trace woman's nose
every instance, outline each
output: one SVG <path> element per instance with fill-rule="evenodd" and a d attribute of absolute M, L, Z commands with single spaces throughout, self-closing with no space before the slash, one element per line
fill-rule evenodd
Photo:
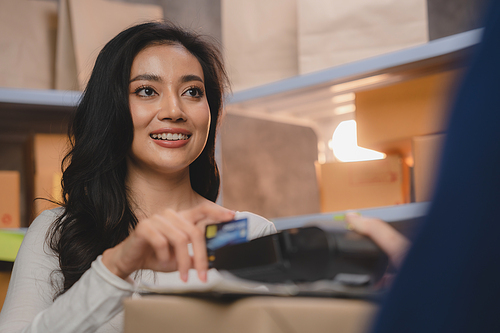
<path fill-rule="evenodd" d="M 181 101 L 177 97 L 173 96 L 164 96 L 162 99 L 157 113 L 159 120 L 182 121 L 186 121 L 186 114 L 184 113 Z"/>

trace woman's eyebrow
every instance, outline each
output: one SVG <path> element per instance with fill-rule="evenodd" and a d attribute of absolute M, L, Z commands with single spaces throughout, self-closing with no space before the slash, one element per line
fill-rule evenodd
<path fill-rule="evenodd" d="M 180 82 L 183 83 L 189 82 L 192 81 L 198 81 L 202 83 L 204 83 L 202 78 L 196 75 L 192 74 L 187 74 L 189 75 L 184 75 L 180 78 Z"/>
<path fill-rule="evenodd" d="M 162 82 L 162 78 L 159 76 L 155 74 L 151 74 L 145 73 L 147 74 L 142 74 L 138 75 L 129 81 L 132 82 L 141 80 L 157 82 Z"/>

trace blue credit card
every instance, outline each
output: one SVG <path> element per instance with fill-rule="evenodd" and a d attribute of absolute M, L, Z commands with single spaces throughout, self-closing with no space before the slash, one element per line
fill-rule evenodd
<path fill-rule="evenodd" d="M 224 246 L 237 244 L 247 242 L 248 238 L 248 222 L 247 218 L 240 219 L 207 226 L 205 235 L 206 239 L 207 252 L 209 261 L 211 263 L 214 259 L 214 251 Z"/>

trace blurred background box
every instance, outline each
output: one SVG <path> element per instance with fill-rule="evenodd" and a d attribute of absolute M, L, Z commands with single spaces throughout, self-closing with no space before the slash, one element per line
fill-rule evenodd
<path fill-rule="evenodd" d="M 430 201 L 432 197 L 435 182 L 440 163 L 441 150 L 445 139 L 445 134 L 436 134 L 434 135 L 420 136 L 412 138 L 412 148 L 414 164 L 413 167 L 414 193 L 416 202 Z"/>
<path fill-rule="evenodd" d="M 9 271 L 0 271 L 0 311 L 1 311 L 7 292 L 8 287 L 10 280 L 11 272 Z"/>
<path fill-rule="evenodd" d="M 21 226 L 20 219 L 20 175 L 19 171 L 10 171 L 2 170 L 0 173 L 0 228 L 18 228 Z"/>
<path fill-rule="evenodd" d="M 316 213 L 319 212 L 319 194 L 314 163 L 317 158 L 317 137 L 314 131 L 309 127 L 292 125 L 283 123 L 228 114 L 225 118 L 220 131 L 220 141 L 222 190 L 222 202 L 225 207 L 239 211 L 249 211 L 269 218 Z"/>
<path fill-rule="evenodd" d="M 62 134 L 38 134 L 33 136 L 34 158 L 35 169 L 34 190 L 35 201 L 34 212 L 34 218 L 45 210 L 57 207 L 59 205 L 43 199 L 47 199 L 57 201 L 61 200 L 61 163 L 63 158 L 67 152 L 68 148 L 68 140 L 66 135 Z"/>
<path fill-rule="evenodd" d="M 9 131 L 0 129 L 0 170 L 4 170 L 17 171 L 20 177 L 19 201 L 20 209 L 20 227 L 27 227 L 32 220 L 33 190 L 33 168 L 34 168 L 32 156 L 32 141 L 29 134 L 21 130 L 17 132 L 8 133 Z M 8 120 L 3 124 L 8 123 Z"/>
<path fill-rule="evenodd" d="M 298 27 L 299 69 L 300 75 L 402 49 L 424 43 L 429 42 L 428 31 L 427 0 L 324 0 L 298 0 Z"/>
<path fill-rule="evenodd" d="M 358 128 L 358 142 L 359 146 L 389 153 L 396 153 L 406 156 L 411 156 L 411 141 L 412 137 L 445 132 L 448 116 L 448 103 L 450 95 L 454 92 L 455 83 L 459 80 L 461 71 L 455 70 L 425 76 L 379 88 L 356 92 L 356 120 Z"/>
<path fill-rule="evenodd" d="M 107 42 L 121 31 L 135 24 L 146 21 L 163 19 L 163 10 L 161 6 L 147 4 L 127 3 L 115 1 L 97 0 L 59 0 L 56 66 L 56 89 L 69 90 L 83 90 L 89 78 L 94 64 L 100 50 Z"/>
<path fill-rule="evenodd" d="M 29 0 L 0 0 L 0 87 L 43 89 L 54 89 L 54 64 L 56 45 L 57 15 L 57 3 L 53 1 Z"/>
<path fill-rule="evenodd" d="M 385 159 L 381 160 L 354 162 L 337 162 L 317 164 L 317 170 L 320 193 L 321 212 L 327 212 L 383 206 L 387 206 L 401 204 L 409 202 L 409 197 L 406 192 L 408 179 L 405 176 L 403 159 L 396 155 L 389 155 Z"/>
<path fill-rule="evenodd" d="M 233 87 L 235 91 L 252 87 L 298 75 L 297 24 L 297 15 L 296 0 L 275 0 L 271 1 L 263 0 L 221 0 L 222 35 L 226 65 Z"/>

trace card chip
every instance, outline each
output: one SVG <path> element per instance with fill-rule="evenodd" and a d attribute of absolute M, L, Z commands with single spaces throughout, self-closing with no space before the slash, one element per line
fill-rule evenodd
<path fill-rule="evenodd" d="M 212 238 L 216 236 L 217 232 L 217 226 L 215 225 L 208 225 L 206 229 L 206 238 Z"/>

